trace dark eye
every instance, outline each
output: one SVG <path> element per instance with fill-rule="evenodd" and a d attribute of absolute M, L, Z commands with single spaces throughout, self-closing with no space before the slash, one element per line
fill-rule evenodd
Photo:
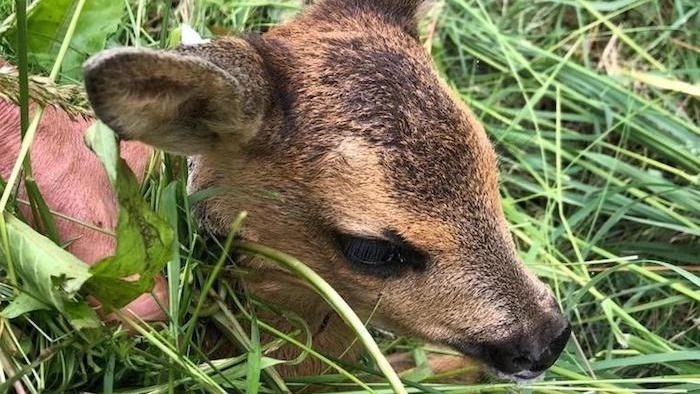
<path fill-rule="evenodd" d="M 406 268 L 425 269 L 427 258 L 426 254 L 403 241 L 403 239 L 390 233 L 392 240 L 364 237 L 346 234 L 337 234 L 335 237 L 340 250 L 348 262 L 355 268 L 380 276 L 388 276 Z"/>

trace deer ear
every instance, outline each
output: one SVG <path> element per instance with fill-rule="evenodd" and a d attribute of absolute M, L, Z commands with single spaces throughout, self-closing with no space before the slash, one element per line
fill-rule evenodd
<path fill-rule="evenodd" d="M 262 59 L 253 47 L 242 39 L 229 39 L 224 41 L 188 47 L 176 52 L 157 51 L 132 48 L 123 48 L 105 51 L 89 59 L 84 66 L 86 92 L 97 117 L 126 139 L 134 139 L 170 152 L 186 154 L 199 154 L 222 148 L 239 149 L 258 132 L 269 98 L 269 86 L 264 75 Z"/>

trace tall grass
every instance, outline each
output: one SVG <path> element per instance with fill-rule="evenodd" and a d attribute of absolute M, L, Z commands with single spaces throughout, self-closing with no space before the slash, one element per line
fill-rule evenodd
<path fill-rule="evenodd" d="M 422 38 L 444 77 L 481 119 L 500 153 L 504 207 L 525 262 L 552 286 L 565 313 L 574 323 L 574 336 L 561 358 L 542 381 L 517 387 L 509 383 L 444 384 L 420 363 L 433 348 L 413 339 L 376 334 L 383 352 L 411 352 L 419 366 L 403 382 L 409 392 L 562 392 L 661 393 L 700 391 L 700 278 L 700 144 L 698 86 L 700 79 L 700 4 L 692 0 L 623 0 L 607 2 L 578 0 L 512 1 L 450 0 L 438 3 L 423 19 Z M 3 323 L 0 352 L 5 390 L 12 386 L 30 392 L 224 392 L 226 388 L 250 392 L 292 391 L 312 384 L 349 392 L 391 392 L 371 361 L 357 366 L 326 358 L 295 337 L 255 318 L 255 309 L 268 308 L 252 295 L 233 291 L 228 279 L 245 274 L 219 257 L 227 247 L 203 242 L 188 208 L 199 196 L 186 197 L 182 159 L 166 156 L 154 166 L 141 190 L 156 210 L 177 229 L 179 240 L 167 268 L 171 298 L 168 323 L 140 329 L 136 337 L 115 327 L 77 332 L 58 314 L 43 310 Z M 300 10 L 302 1 L 184 1 L 174 10 L 167 1 L 133 0 L 107 45 L 168 46 L 180 21 L 208 35 L 247 29 L 262 31 Z M 329 375 L 283 380 L 270 366 L 277 362 L 264 354 L 286 340 L 329 363 Z M 207 341 L 207 327 L 218 323 L 227 338 L 245 350 L 240 357 L 211 361 L 212 344 Z M 5 275 L 0 283 L 0 292 L 6 301 L 13 297 L 12 279 Z M 3 59 L 22 60 L 22 53 L 5 40 Z M 18 62 L 22 72 L 49 73 L 48 69 Z M 280 258 L 265 248 L 248 245 L 241 250 Z M 15 9 L 2 2 L 0 20 L 11 16 Z M 262 343 L 259 332 L 271 333 L 278 341 Z M 309 331 L 304 321 L 297 321 L 297 332 Z M 58 81 L 71 82 L 70 78 L 52 74 Z"/>

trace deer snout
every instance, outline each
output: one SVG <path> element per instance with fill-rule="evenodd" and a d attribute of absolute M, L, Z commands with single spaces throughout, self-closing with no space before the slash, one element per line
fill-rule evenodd
<path fill-rule="evenodd" d="M 550 312 L 537 324 L 526 329 L 519 330 L 510 337 L 496 342 L 482 343 L 476 343 L 468 341 L 456 344 L 456 348 L 468 355 L 478 358 L 498 373 L 501 377 L 517 381 L 526 381 L 537 377 L 554 364 L 566 345 L 571 333 L 571 326 L 569 322 L 556 308 Z"/>
<path fill-rule="evenodd" d="M 528 380 L 537 377 L 554 364 L 566 345 L 571 333 L 571 326 L 569 321 L 557 311 L 536 327 L 520 333 L 511 339 L 497 344 L 486 345 L 482 351 L 488 363 L 501 374 L 509 378 L 517 380 Z"/>

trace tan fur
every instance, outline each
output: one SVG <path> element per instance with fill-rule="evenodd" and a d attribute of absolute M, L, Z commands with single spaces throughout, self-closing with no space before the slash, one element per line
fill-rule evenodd
<path fill-rule="evenodd" d="M 227 191 L 202 203 L 196 210 L 202 226 L 213 234 L 225 234 L 240 209 L 250 213 L 242 236 L 295 255 L 327 280 L 365 319 L 372 313 L 372 324 L 449 345 L 494 364 L 492 347 L 517 349 L 559 335 L 567 324 L 557 309 L 549 290 L 529 273 L 520 262 L 500 206 L 496 156 L 481 125 L 438 76 L 430 60 L 414 36 L 417 1 L 328 0 L 310 8 L 305 14 L 260 36 L 215 41 L 210 44 L 181 49 L 179 53 L 144 52 L 142 69 L 138 57 L 130 58 L 131 72 L 122 66 L 128 57 L 118 50 L 87 63 L 86 85 L 97 114 L 126 138 L 136 138 L 173 151 L 199 153 L 190 158 L 190 190 L 225 185 Z M 246 283 L 254 293 L 306 317 L 314 333 L 314 345 L 332 355 L 341 355 L 354 337 L 318 296 L 297 278 L 270 263 L 258 259 L 250 263 L 254 273 Z M 430 256 L 425 269 L 407 269 L 385 278 L 360 273 L 345 260 L 332 236 L 339 233 L 382 239 L 388 229 Z M 166 101 L 174 122 L 164 113 L 136 115 L 137 108 L 119 96 L 136 69 L 144 74 L 135 76 L 146 86 L 164 79 L 181 89 L 174 93 L 167 85 L 138 93 L 152 102 Z M 218 113 L 217 97 L 237 97 L 240 102 L 244 90 L 249 103 L 257 103 L 249 119 Z M 226 93 L 216 82 L 211 97 L 207 96 L 207 78 L 197 78 L 199 70 L 217 70 L 215 81 L 233 78 L 243 82 Z M 183 120 L 181 109 L 193 95 L 179 96 L 183 92 L 196 92 L 194 96 L 211 105 Z M 312 360 L 285 371 L 291 374 L 322 373 L 322 364 Z M 146 67 L 153 62 L 172 65 L 173 74 L 165 77 L 158 70 L 156 81 Z M 216 134 L 215 143 L 198 145 L 188 151 L 203 133 Z M 212 116 L 232 123 L 215 128 L 205 127 Z M 260 190 L 275 192 L 279 199 L 261 198 Z M 155 120 L 169 127 L 141 128 Z M 295 354 L 296 350 L 282 349 L 280 356 Z M 254 136 L 239 131 L 255 129 Z"/>

